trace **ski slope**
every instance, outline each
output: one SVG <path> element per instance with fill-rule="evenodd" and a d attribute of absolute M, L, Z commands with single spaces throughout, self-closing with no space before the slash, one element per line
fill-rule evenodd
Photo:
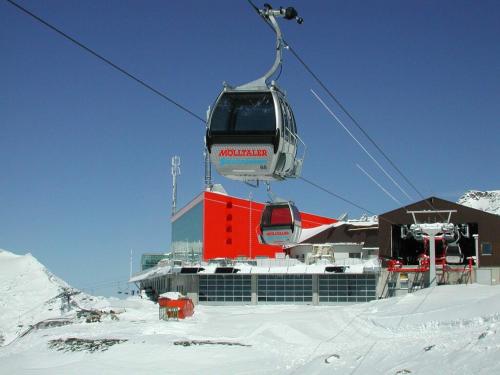
<path fill-rule="evenodd" d="M 209 374 L 500 374 L 500 339 L 498 334 L 500 318 L 500 287 L 473 285 L 441 286 L 401 297 L 348 306 L 272 305 L 244 306 L 196 306 L 194 317 L 181 321 L 158 321 L 158 306 L 149 301 L 131 297 L 127 300 L 107 299 L 78 295 L 80 302 L 90 308 L 115 311 L 117 320 L 106 316 L 100 322 L 86 323 L 85 319 L 76 317 L 77 307 L 54 315 L 72 320 L 70 325 L 37 329 L 0 347 L 1 373 L 32 374 L 104 373 L 109 374 L 138 373 Z M 3 275 L 5 253 L 0 253 L 1 292 L 2 309 L 11 316 L 16 315 L 9 310 L 18 299 L 11 296 L 18 288 L 31 289 L 34 296 L 37 288 L 51 282 L 49 275 L 32 285 L 27 277 L 17 278 L 8 291 L 3 286 L 9 279 Z M 67 338 L 94 340 L 123 340 L 104 351 L 51 345 Z M 10 276 L 14 277 L 30 264 L 41 265 L 28 255 L 29 261 L 10 264 Z M 11 325 L 2 315 L 0 332 L 12 332 Z M 30 308 L 21 303 L 15 308 Z M 46 293 L 44 298 L 52 297 L 52 291 Z M 42 310 L 41 317 L 45 319 L 48 314 Z"/>

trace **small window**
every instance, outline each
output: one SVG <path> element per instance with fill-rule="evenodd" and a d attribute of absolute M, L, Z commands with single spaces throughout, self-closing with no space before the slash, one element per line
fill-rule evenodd
<path fill-rule="evenodd" d="M 215 134 L 274 134 L 276 127 L 276 118 L 273 95 L 268 90 L 261 92 L 251 92 L 247 93 L 241 92 L 235 92 L 223 93 L 216 103 L 210 121 L 210 130 Z"/>
<path fill-rule="evenodd" d="M 292 209 L 294 218 L 295 221 L 300 223 L 301 221 L 301 216 L 300 212 L 296 206 L 295 205 L 291 205 Z"/>
<path fill-rule="evenodd" d="M 293 112 L 289 104 L 287 103 L 285 103 L 287 115 L 289 123 L 289 127 L 292 133 L 295 134 L 297 130 L 296 131 L 296 126 L 294 117 Z"/>
<path fill-rule="evenodd" d="M 483 242 L 481 246 L 482 251 L 482 255 L 492 255 L 492 245 L 491 243 Z"/>
<path fill-rule="evenodd" d="M 285 206 L 286 207 L 282 207 L 274 208 L 271 213 L 271 225 L 289 225 L 292 221 L 291 213 L 289 207 Z"/>
<path fill-rule="evenodd" d="M 280 101 L 281 117 L 283 129 L 283 134 L 286 141 L 290 141 L 290 131 L 291 131 L 290 127 L 290 123 L 288 111 L 286 105 L 280 97 L 279 103 Z"/>

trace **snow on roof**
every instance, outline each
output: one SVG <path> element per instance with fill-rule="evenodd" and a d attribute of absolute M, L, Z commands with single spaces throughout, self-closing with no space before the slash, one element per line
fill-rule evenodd
<path fill-rule="evenodd" d="M 172 300 L 177 300 L 185 297 L 185 296 L 178 292 L 167 292 L 162 294 L 158 297 L 165 298 Z"/>
<path fill-rule="evenodd" d="M 129 282 L 137 282 L 146 279 L 162 276 L 170 272 L 171 268 L 170 266 L 162 266 L 158 265 L 154 267 L 140 272 L 135 274 L 130 278 Z"/>
<path fill-rule="evenodd" d="M 351 274 L 363 274 L 366 270 L 373 271 L 381 267 L 377 259 L 362 260 L 354 259 L 343 260 L 338 262 L 329 262 L 307 265 L 294 259 L 287 259 L 283 260 L 277 259 L 268 259 L 269 265 L 256 265 L 249 263 L 241 262 L 223 266 L 215 263 L 206 264 L 190 265 L 185 267 L 192 268 L 203 268 L 198 274 L 215 274 L 218 268 L 232 268 L 236 269 L 238 274 L 318 274 L 329 273 L 325 267 L 340 266 L 345 267 L 344 273 Z M 177 273 L 181 271 L 181 267 L 162 266 L 158 266 L 137 274 L 132 277 L 128 282 L 135 282 L 165 275 L 171 273 Z"/>
<path fill-rule="evenodd" d="M 326 224 L 311 228 L 303 228 L 300 236 L 298 242 L 300 244 L 321 233 L 329 229 L 339 227 L 345 225 L 349 225 L 355 227 L 367 227 L 378 226 L 378 222 L 372 219 L 366 221 L 358 220 L 340 221 L 330 224 Z M 291 245 L 284 246 L 287 248 L 297 246 L 295 244 Z"/>

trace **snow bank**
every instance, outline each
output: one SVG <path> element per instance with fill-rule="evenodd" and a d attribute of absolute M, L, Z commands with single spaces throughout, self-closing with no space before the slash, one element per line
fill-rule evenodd
<path fill-rule="evenodd" d="M 107 302 L 119 318 L 94 323 L 76 322 L 35 331 L 0 348 L 1 373 L 32 374 L 77 373 L 136 374 L 166 373 L 187 374 L 392 374 L 499 374 L 500 326 L 500 286 L 472 285 L 437 286 L 400 297 L 347 306 L 269 305 L 196 306 L 194 316 L 182 321 L 159 321 L 157 304 L 134 297 L 124 300 L 94 301 L 87 304 Z M 50 305 L 43 301 L 57 293 L 62 284 L 31 256 L 17 256 L 3 251 L 0 255 L 0 297 L 3 304 L 8 301 L 38 322 Z M 10 296 L 13 291 L 26 290 L 45 307 L 33 312 L 23 299 Z M 90 351 L 85 348 L 108 342 L 115 343 L 108 348 Z M 64 344 L 65 352 L 53 347 Z M 38 281 L 28 284 L 28 276 Z M 68 343 L 75 343 L 69 351 Z M 1 314 L 2 324 L 6 321 Z"/>

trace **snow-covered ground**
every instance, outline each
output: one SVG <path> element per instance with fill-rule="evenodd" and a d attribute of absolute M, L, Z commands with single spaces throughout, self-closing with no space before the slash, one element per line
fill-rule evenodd
<path fill-rule="evenodd" d="M 270 305 L 244 306 L 196 306 L 195 315 L 183 321 L 158 321 L 158 305 L 142 299 L 110 300 L 81 295 L 72 296 L 75 302 L 67 309 L 61 299 L 57 309 L 44 304 L 43 298 L 52 299 L 61 286 L 32 256 L 17 257 L 3 251 L 0 255 L 1 312 L 0 327 L 6 340 L 0 350 L 0 373 L 33 374 L 103 373 L 110 374 L 138 373 L 205 374 L 500 374 L 500 287 L 473 285 L 436 287 L 401 297 L 348 306 Z M 26 326 L 51 315 L 66 318 L 73 324 L 36 329 L 15 340 L 18 322 Z M 92 308 L 116 311 L 116 315 L 106 315 L 100 322 L 86 323 L 85 318 L 76 318 L 77 304 Z M 38 295 L 39 319 L 30 304 L 23 301 L 23 294 L 28 292 L 31 299 Z M 100 339 L 123 340 L 103 351 Z M 79 339 L 79 346 L 60 342 L 69 338 Z M 84 338 L 95 344 L 94 351 L 84 344 Z M 29 277 L 30 272 L 35 274 L 36 279 Z M 36 275 L 41 269 L 45 276 Z M 3 274 L 8 267 L 9 277 Z M 56 286 L 52 291 L 49 283 Z"/>

